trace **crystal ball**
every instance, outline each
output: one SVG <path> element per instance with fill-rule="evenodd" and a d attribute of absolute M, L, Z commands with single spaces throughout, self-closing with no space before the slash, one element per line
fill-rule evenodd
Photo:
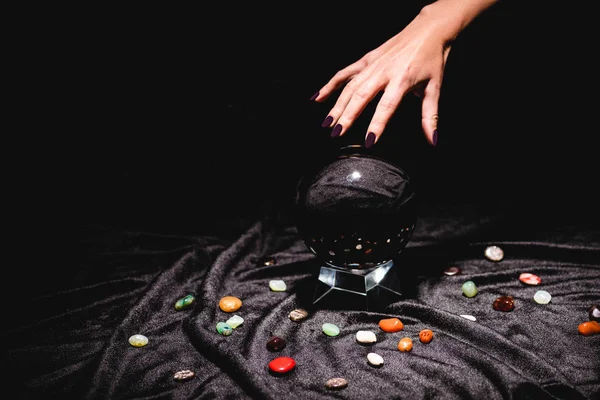
<path fill-rule="evenodd" d="M 310 168 L 301 178 L 296 186 L 295 213 L 297 230 L 307 247 L 322 261 L 330 266 L 341 269 L 360 270 L 369 270 L 391 261 L 406 247 L 413 233 L 417 219 L 417 200 L 409 176 L 400 166 L 383 158 L 372 155 L 363 146 L 349 146 L 343 148 L 328 160 Z"/>

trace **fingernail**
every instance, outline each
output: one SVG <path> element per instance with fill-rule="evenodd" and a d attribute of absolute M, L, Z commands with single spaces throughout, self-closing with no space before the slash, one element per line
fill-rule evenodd
<path fill-rule="evenodd" d="M 435 146 L 437 145 L 438 137 L 438 133 L 437 129 L 433 131 L 432 142 L 433 146 Z"/>
<path fill-rule="evenodd" d="M 317 97 L 318 99 L 318 97 L 320 93 L 321 92 L 317 92 L 309 99 L 312 101 L 316 100 Z"/>
<path fill-rule="evenodd" d="M 336 124 L 333 129 L 331 133 L 331 137 L 335 137 L 339 136 L 342 130 L 342 125 L 338 124 Z"/>
<path fill-rule="evenodd" d="M 366 138 L 365 142 L 365 146 L 366 148 L 370 148 L 374 143 L 376 138 L 375 134 L 373 132 L 369 132 Z"/>
<path fill-rule="evenodd" d="M 331 116 L 327 116 L 321 125 L 321 126 L 325 128 L 330 126 L 333 121 L 333 117 Z"/>

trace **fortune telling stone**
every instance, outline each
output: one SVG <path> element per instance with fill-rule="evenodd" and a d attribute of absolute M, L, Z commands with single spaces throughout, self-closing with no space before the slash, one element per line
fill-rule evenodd
<path fill-rule="evenodd" d="M 444 270 L 444 274 L 448 276 L 452 276 L 457 275 L 461 273 L 461 271 L 460 267 L 456 266 L 450 266 Z"/>
<path fill-rule="evenodd" d="M 471 298 L 478 294 L 478 289 L 473 281 L 467 281 L 463 283 L 462 287 L 462 291 L 465 296 Z"/>
<path fill-rule="evenodd" d="M 233 329 L 235 329 L 242 324 L 243 324 L 244 320 L 243 318 L 237 315 L 233 315 L 235 316 L 230 317 L 225 323 Z"/>
<path fill-rule="evenodd" d="M 322 329 L 325 334 L 329 336 L 338 336 L 340 332 L 340 331 L 339 327 L 334 324 L 330 323 L 325 323 L 322 325 Z"/>
<path fill-rule="evenodd" d="M 514 298 L 511 296 L 499 296 L 493 303 L 493 308 L 498 311 L 509 312 L 507 311 L 512 311 L 514 308 Z"/>
<path fill-rule="evenodd" d="M 591 321 L 600 321 L 600 310 L 598 306 L 594 304 L 588 309 L 589 319 Z"/>
<path fill-rule="evenodd" d="M 367 353 L 367 358 L 368 362 L 370 365 L 378 367 L 384 364 L 384 359 L 379 354 L 371 352 L 373 353 Z"/>
<path fill-rule="evenodd" d="M 297 322 L 304 320 L 308 316 L 308 312 L 306 310 L 302 309 L 293 309 L 289 314 L 290 321 L 291 320 Z"/>
<path fill-rule="evenodd" d="M 590 336 L 600 334 L 600 323 L 596 321 L 589 321 L 579 324 L 578 328 L 578 332 L 582 335 L 586 336 Z"/>
<path fill-rule="evenodd" d="M 383 331 L 392 333 L 402 331 L 404 326 L 401 320 L 397 318 L 388 318 L 386 319 L 381 319 L 379 322 L 379 326 Z"/>
<path fill-rule="evenodd" d="M 239 298 L 232 296 L 224 296 L 219 302 L 219 306 L 222 311 L 227 312 L 234 312 L 238 310 L 242 306 L 242 302 Z"/>
<path fill-rule="evenodd" d="M 346 379 L 339 377 L 335 378 L 332 378 L 326 381 L 325 386 L 327 389 L 334 390 L 339 390 L 347 387 L 348 386 L 348 382 Z"/>
<path fill-rule="evenodd" d="M 534 301 L 539 304 L 548 304 L 551 300 L 551 294 L 548 292 L 544 290 L 538 290 L 534 295 Z"/>
<path fill-rule="evenodd" d="M 128 340 L 131 345 L 135 347 L 142 347 L 147 345 L 148 343 L 148 339 L 146 336 L 139 334 L 135 334 L 131 336 L 130 336 Z"/>
<path fill-rule="evenodd" d="M 471 321 L 476 321 L 476 317 L 475 317 L 471 315 L 463 314 L 464 315 L 459 315 L 462 317 Z"/>
<path fill-rule="evenodd" d="M 270 280 L 269 282 L 269 286 L 272 291 L 277 292 L 281 292 L 286 291 L 287 287 L 285 282 L 282 280 Z"/>
<path fill-rule="evenodd" d="M 534 286 L 540 284 L 542 279 L 538 276 L 534 274 L 530 273 L 521 273 L 519 277 L 519 280 L 523 283 Z"/>
<path fill-rule="evenodd" d="M 232 334 L 233 330 L 231 327 L 224 322 L 218 322 L 216 325 L 216 329 L 218 333 L 224 336 L 228 336 Z"/>
<path fill-rule="evenodd" d="M 428 329 L 424 329 L 420 331 L 419 335 L 419 339 L 421 342 L 426 344 L 431 342 L 433 338 L 434 335 L 432 330 Z"/>
<path fill-rule="evenodd" d="M 191 379 L 195 376 L 194 372 L 190 370 L 183 370 L 176 372 L 173 377 L 174 380 L 179 381 L 185 381 Z"/>
<path fill-rule="evenodd" d="M 502 260 L 504 257 L 504 253 L 502 249 L 500 247 L 496 246 L 488 246 L 485 250 L 484 254 L 486 258 L 490 259 L 489 260 L 497 262 Z"/>
<path fill-rule="evenodd" d="M 191 294 L 189 294 L 184 297 L 177 300 L 175 304 L 175 309 L 179 311 L 182 310 L 189 308 L 193 305 L 195 301 L 195 297 Z"/>
<path fill-rule="evenodd" d="M 397 347 L 400 352 L 409 352 L 413 349 L 413 344 L 412 340 L 408 337 L 405 337 L 399 340 Z"/>
<path fill-rule="evenodd" d="M 276 352 L 283 350 L 286 346 L 286 340 L 282 338 L 277 336 L 273 336 L 268 341 L 267 340 L 266 347 L 269 351 Z"/>
<path fill-rule="evenodd" d="M 290 357 L 279 357 L 272 360 L 268 365 L 271 371 L 276 373 L 283 374 L 289 372 L 295 368 L 296 364 L 294 359 Z"/>
<path fill-rule="evenodd" d="M 371 344 L 376 342 L 377 340 L 375 333 L 371 331 L 361 330 L 356 333 L 356 338 L 357 342 L 364 344 Z"/>

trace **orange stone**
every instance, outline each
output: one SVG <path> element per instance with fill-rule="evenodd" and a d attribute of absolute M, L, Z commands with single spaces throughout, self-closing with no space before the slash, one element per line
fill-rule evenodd
<path fill-rule="evenodd" d="M 588 321 L 580 324 L 579 324 L 578 328 L 578 332 L 583 335 L 586 336 L 590 336 L 598 334 L 600 334 L 600 324 L 596 321 Z"/>
<path fill-rule="evenodd" d="M 398 350 L 402 352 L 409 352 L 413 349 L 413 344 L 412 340 L 408 337 L 403 337 L 398 343 Z"/>
<path fill-rule="evenodd" d="M 419 336 L 419 340 L 423 343 L 429 343 L 432 341 L 433 337 L 433 331 L 429 329 L 424 329 L 420 331 Z"/>
<path fill-rule="evenodd" d="M 379 322 L 379 326 L 383 331 L 388 332 L 392 332 L 390 333 L 397 332 L 403 330 L 403 324 L 400 319 L 396 318 L 389 318 L 387 319 L 381 319 Z"/>
<path fill-rule="evenodd" d="M 232 296 L 224 296 L 219 302 L 219 306 L 222 311 L 227 312 L 233 312 L 238 310 L 242 306 L 242 302 L 239 298 Z"/>

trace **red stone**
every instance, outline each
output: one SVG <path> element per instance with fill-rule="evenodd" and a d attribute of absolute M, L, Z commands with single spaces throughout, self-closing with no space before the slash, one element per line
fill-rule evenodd
<path fill-rule="evenodd" d="M 507 311 L 512 311 L 514 308 L 514 298 L 511 296 L 499 296 L 493 303 L 493 308 L 498 311 L 509 312 Z"/>
<path fill-rule="evenodd" d="M 290 371 L 295 368 L 296 363 L 294 359 L 290 357 L 279 357 L 274 359 L 269 363 L 269 367 L 271 371 L 282 374 Z"/>
<path fill-rule="evenodd" d="M 519 280 L 523 283 L 530 285 L 539 285 L 541 282 L 541 278 L 538 276 L 534 274 L 530 273 L 521 273 L 519 277 Z"/>

